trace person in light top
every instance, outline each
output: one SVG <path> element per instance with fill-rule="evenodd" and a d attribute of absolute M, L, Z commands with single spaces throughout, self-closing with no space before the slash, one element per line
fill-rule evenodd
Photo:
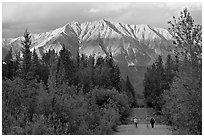
<path fill-rule="evenodd" d="M 135 116 L 133 120 L 134 120 L 135 127 L 137 128 L 138 120 Z"/>
<path fill-rule="evenodd" d="M 148 127 L 148 126 L 150 122 L 150 117 L 148 115 L 146 118 L 147 129 Z"/>

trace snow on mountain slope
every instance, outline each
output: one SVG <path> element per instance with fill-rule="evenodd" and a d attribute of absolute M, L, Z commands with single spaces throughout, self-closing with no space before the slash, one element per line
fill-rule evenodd
<path fill-rule="evenodd" d="M 159 28 L 154 28 L 144 24 L 140 25 L 133 25 L 123 24 L 115 22 L 111 22 L 106 20 L 100 20 L 98 21 L 90 22 L 79 24 L 81 23 L 75 22 L 69 23 L 62 27 L 51 31 L 40 34 L 32 34 L 32 40 L 31 51 L 34 48 L 40 50 L 39 54 L 48 50 L 51 48 L 55 49 L 58 53 L 63 44 L 70 50 L 74 52 L 79 49 L 79 51 L 88 55 L 94 53 L 98 55 L 103 55 L 111 52 L 115 55 L 125 53 L 130 59 L 130 55 L 137 54 L 146 55 L 151 57 L 151 54 L 156 54 L 156 55 L 164 53 L 160 50 L 164 50 L 168 51 L 168 47 L 171 46 L 170 40 L 172 39 L 171 36 L 167 30 Z M 11 47 L 18 47 L 16 50 L 21 47 L 21 43 L 22 37 L 20 37 L 13 39 L 3 39 L 3 48 L 9 49 Z M 103 40 L 103 48 L 99 44 L 99 40 Z M 155 53 L 150 52 L 152 49 Z"/>
<path fill-rule="evenodd" d="M 162 55 L 165 59 L 165 57 L 173 47 L 172 42 L 172 38 L 169 32 L 165 29 L 152 27 L 144 24 L 140 25 L 132 25 L 115 22 L 108 21 L 103 19 L 98 21 L 82 23 L 75 22 L 69 23 L 62 27 L 51 31 L 39 34 L 32 34 L 32 40 L 31 51 L 35 48 L 39 57 L 41 57 L 43 53 L 53 48 L 56 52 L 60 51 L 63 45 L 72 52 L 73 57 L 76 57 L 77 52 L 83 53 L 87 55 L 94 54 L 97 56 L 104 56 L 111 52 L 115 61 L 119 64 L 121 71 L 122 77 L 125 78 L 127 74 L 134 85 L 138 85 L 138 82 L 141 82 L 141 78 L 143 73 L 141 67 L 145 68 L 146 66 L 150 65 L 154 62 L 158 55 Z M 24 38 L 22 37 L 11 39 L 3 39 L 2 41 L 3 59 L 6 54 L 8 50 L 12 47 L 14 52 L 18 52 L 22 48 L 21 41 Z M 140 69 L 137 68 L 140 67 Z"/>

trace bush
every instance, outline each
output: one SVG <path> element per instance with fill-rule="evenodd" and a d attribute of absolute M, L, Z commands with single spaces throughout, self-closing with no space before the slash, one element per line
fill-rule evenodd
<path fill-rule="evenodd" d="M 116 106 L 112 106 L 117 110 L 118 109 L 120 116 L 120 122 L 123 122 L 128 116 L 130 112 L 130 106 L 129 108 L 128 98 L 129 100 L 128 96 L 122 93 L 120 93 L 116 90 L 114 89 L 110 90 L 100 89 L 95 89 L 90 93 L 94 96 L 96 104 L 102 107 L 108 104 L 112 103 Z"/>
<path fill-rule="evenodd" d="M 3 134 L 33 134 L 37 135 L 46 134 L 55 134 L 59 135 L 64 134 L 109 134 L 114 131 L 121 120 L 125 119 L 128 115 L 129 108 L 127 96 L 119 92 L 114 89 L 110 90 L 104 89 L 94 89 L 89 93 L 84 94 L 82 90 L 77 91 L 74 87 L 69 87 L 65 84 L 55 89 L 51 88 L 47 88 L 42 84 L 32 84 L 36 86 L 24 86 L 22 80 L 17 78 L 12 81 L 8 80 L 3 82 L 3 99 L 2 104 L 4 108 L 2 112 L 3 124 Z M 31 94 L 33 95 L 31 98 Z"/>
<path fill-rule="evenodd" d="M 187 133 L 194 134 L 202 134 L 202 87 L 200 82 L 201 81 L 192 75 L 194 74 L 188 73 L 184 73 L 180 75 L 180 76 L 173 84 L 170 90 L 171 91 L 165 91 L 163 95 L 165 103 L 163 109 L 164 114 L 172 125 L 177 129 L 182 129 L 187 131 Z"/>

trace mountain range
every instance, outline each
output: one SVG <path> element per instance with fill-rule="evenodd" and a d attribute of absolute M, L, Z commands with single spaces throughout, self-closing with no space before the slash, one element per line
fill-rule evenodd
<path fill-rule="evenodd" d="M 95 54 L 95 56 L 105 56 L 111 52 L 114 60 L 119 65 L 121 73 L 122 78 L 126 78 L 127 74 L 129 76 L 130 80 L 138 94 L 141 94 L 143 90 L 142 82 L 146 68 L 146 67 L 150 65 L 157 59 L 158 55 L 161 55 L 164 59 L 171 51 L 174 47 L 172 43 L 173 39 L 171 35 L 168 30 L 162 28 L 158 28 L 143 24 L 139 25 L 132 25 L 109 21 L 104 19 L 98 21 L 81 23 L 77 22 L 68 23 L 62 27 L 46 32 L 39 34 L 31 34 L 32 44 L 30 48 L 32 52 L 35 49 L 39 57 L 41 58 L 43 53 L 50 49 L 54 49 L 57 53 L 61 50 L 63 45 L 72 53 L 73 57 L 77 57 L 77 52 L 85 54 L 88 56 L 91 54 Z M 15 38 L 2 38 L 2 58 L 4 58 L 11 46 L 14 53 L 20 51 L 22 47 L 21 41 L 23 40 L 23 36 Z"/>

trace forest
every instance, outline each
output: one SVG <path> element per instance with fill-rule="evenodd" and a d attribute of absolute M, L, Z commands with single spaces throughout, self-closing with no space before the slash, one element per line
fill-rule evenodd
<path fill-rule="evenodd" d="M 135 94 L 134 89 L 127 76 L 126 80 L 121 79 L 118 65 L 114 63 L 111 53 L 108 56 L 95 58 L 93 54 L 88 57 L 83 54 L 81 55 L 78 53 L 77 57 L 72 57 L 71 53 L 63 45 L 63 49 L 57 54 L 54 50 L 50 50 L 42 56 L 42 59 L 39 59 L 35 50 L 31 53 L 30 49 L 31 42 L 31 36 L 26 29 L 24 36 L 24 40 L 22 42 L 23 47 L 22 51 L 23 57 L 20 57 L 20 52 L 13 57 L 12 47 L 2 62 L 2 79 L 2 87 L 3 127 L 3 134 L 87 134 L 109 134 L 114 131 L 117 125 L 125 122 L 131 107 L 136 105 Z"/>
<path fill-rule="evenodd" d="M 121 76 L 119 66 L 114 62 L 111 52 L 105 57 L 96 57 L 94 54 L 89 56 L 78 53 L 76 57 L 73 57 L 69 50 L 63 46 L 62 50 L 58 53 L 51 49 L 45 53 L 39 58 L 35 49 L 31 52 L 30 48 L 32 42 L 30 33 L 26 30 L 24 34 L 24 39 L 22 42 L 23 49 L 19 52 L 14 54 L 12 47 L 6 56 L 2 61 L 2 134 L 17 135 L 40 135 L 44 134 L 61 135 L 101 135 L 110 134 L 115 131 L 118 125 L 125 124 L 132 108 L 137 107 L 137 103 L 135 90 L 130 81 L 128 75 L 125 80 Z M 154 108 L 157 112 L 157 114 L 165 117 L 166 122 L 176 130 L 190 134 L 202 134 L 202 26 L 195 24 L 188 10 L 184 9 L 177 20 L 174 16 L 172 21 L 168 22 L 171 27 L 169 29 L 174 39 L 173 43 L 175 47 L 165 60 L 161 56 L 150 66 L 148 67 L 143 80 L 145 102 L 148 107 Z"/>
<path fill-rule="evenodd" d="M 148 68 L 144 78 L 144 94 L 146 103 L 148 107 L 152 107 L 161 115 L 165 116 L 167 123 L 172 126 L 176 129 L 182 131 L 182 134 L 202 134 L 202 25 L 195 25 L 194 21 L 191 16 L 189 11 L 185 8 L 180 14 L 180 16 L 177 20 L 174 16 L 173 21 L 168 23 L 172 26 L 169 29 L 175 39 L 174 44 L 176 47 L 175 54 L 168 55 L 165 64 L 162 60 L 160 55 L 154 64 Z"/>

